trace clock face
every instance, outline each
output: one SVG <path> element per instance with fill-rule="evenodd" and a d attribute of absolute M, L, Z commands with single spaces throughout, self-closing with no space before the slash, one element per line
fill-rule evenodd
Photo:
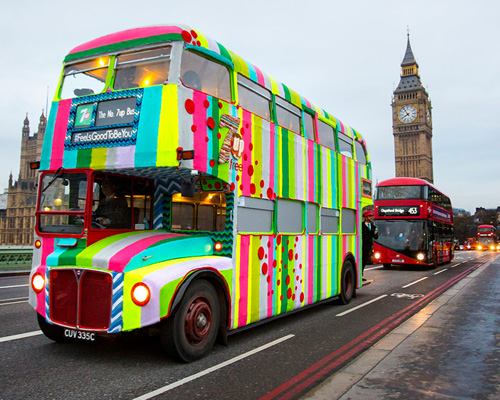
<path fill-rule="evenodd" d="M 426 111 L 426 113 L 427 123 L 430 124 L 431 122 L 431 112 L 429 106 Z"/>
<path fill-rule="evenodd" d="M 410 123 L 414 121 L 417 113 L 415 107 L 409 105 L 401 108 L 399 112 L 399 118 L 402 122 L 406 123 Z"/>

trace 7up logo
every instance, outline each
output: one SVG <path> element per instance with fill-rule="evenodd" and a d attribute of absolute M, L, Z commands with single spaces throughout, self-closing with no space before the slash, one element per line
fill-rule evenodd
<path fill-rule="evenodd" d="M 77 108 L 75 115 L 75 122 L 74 127 L 83 127 L 90 126 L 92 117 L 93 108 L 93 104 L 85 104 L 87 105 L 82 105 Z"/>

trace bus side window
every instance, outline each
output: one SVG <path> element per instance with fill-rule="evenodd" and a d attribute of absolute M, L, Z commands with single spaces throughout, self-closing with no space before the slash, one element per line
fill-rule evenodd
<path fill-rule="evenodd" d="M 362 144 L 356 140 L 357 141 L 354 141 L 356 156 L 356 160 L 361 163 L 364 164 L 366 164 L 366 155 L 365 150 Z"/>
<path fill-rule="evenodd" d="M 319 212 L 319 205 L 314 203 L 307 203 L 307 218 L 306 216 L 307 224 L 307 233 L 311 235 L 312 234 L 317 234 L 319 230 L 319 223 L 318 225 L 319 220 L 318 216 Z"/>
<path fill-rule="evenodd" d="M 282 199 L 277 199 L 277 230 L 278 234 L 302 234 L 304 230 L 304 220 L 303 216 L 304 210 L 304 203 L 296 200 Z"/>
<path fill-rule="evenodd" d="M 342 208 L 341 225 L 343 234 L 355 234 L 356 232 L 356 211 L 352 209 Z"/>
<path fill-rule="evenodd" d="M 214 231 L 224 231 L 225 227 L 226 207 L 226 195 L 222 192 L 196 192 L 194 196 L 190 198 L 185 197 L 178 193 L 172 195 L 171 230 L 177 230 Z"/>
<path fill-rule="evenodd" d="M 313 141 L 315 140 L 314 123 L 314 117 L 310 114 L 308 112 L 304 112 L 303 117 L 305 136 L 309 139 Z"/>
<path fill-rule="evenodd" d="M 327 124 L 322 121 L 318 120 L 317 126 L 319 143 L 328 148 L 333 149 L 331 150 L 336 150 L 334 134 L 334 128 Z"/>
<path fill-rule="evenodd" d="M 183 85 L 229 102 L 231 101 L 231 87 L 229 71 L 227 67 L 189 50 L 184 50 L 182 57 L 181 68 L 181 80 Z"/>
<path fill-rule="evenodd" d="M 272 97 L 270 91 L 239 74 L 237 75 L 238 90 L 238 102 L 241 107 L 269 121 L 271 120 L 271 101 Z"/>
<path fill-rule="evenodd" d="M 172 229 L 177 230 L 195 230 L 195 205 L 191 203 L 184 203 L 172 202 Z"/>
<path fill-rule="evenodd" d="M 353 157 L 352 150 L 352 144 L 353 140 L 350 137 L 340 132 L 338 133 L 339 143 L 339 151 L 341 154 L 351 158 Z"/>
<path fill-rule="evenodd" d="M 238 200 L 237 219 L 238 232 L 243 233 L 249 233 L 264 234 L 273 232 L 274 205 L 274 201 L 265 199 L 261 199 L 241 196 Z"/>
<path fill-rule="evenodd" d="M 301 110 L 286 100 L 277 96 L 275 97 L 276 105 L 276 118 L 278 125 L 284 128 L 300 135 L 301 133 Z"/>
<path fill-rule="evenodd" d="M 322 234 L 335 234 L 339 233 L 339 211 L 335 209 L 323 208 L 321 210 L 321 230 Z"/>

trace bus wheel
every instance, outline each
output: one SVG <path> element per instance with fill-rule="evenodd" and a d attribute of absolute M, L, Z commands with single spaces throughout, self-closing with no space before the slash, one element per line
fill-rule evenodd
<path fill-rule="evenodd" d="M 436 252 L 434 252 L 433 257 L 433 261 L 431 265 L 430 264 L 430 269 L 434 269 L 437 268 L 438 264 L 438 256 Z"/>
<path fill-rule="evenodd" d="M 37 317 L 39 326 L 45 336 L 50 339 L 56 342 L 66 342 L 69 340 L 64 335 L 64 328 L 54 325 L 48 323 L 44 317 L 37 313 Z"/>
<path fill-rule="evenodd" d="M 186 291 L 177 309 L 173 315 L 162 321 L 161 330 L 161 340 L 163 348 L 170 354 L 182 361 L 187 362 L 191 362 L 201 358 L 207 355 L 214 345 L 218 332 L 220 320 L 220 308 L 215 289 L 206 280 L 198 280 L 191 284 Z"/>
<path fill-rule="evenodd" d="M 353 297 L 355 292 L 355 276 L 353 264 L 350 260 L 346 260 L 342 268 L 341 277 L 341 291 L 339 299 L 341 304 L 345 305 L 349 303 Z"/>

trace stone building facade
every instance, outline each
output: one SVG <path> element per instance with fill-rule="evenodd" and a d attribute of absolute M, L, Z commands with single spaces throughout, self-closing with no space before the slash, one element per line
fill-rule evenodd
<path fill-rule="evenodd" d="M 37 178 L 38 170 L 32 170 L 29 163 L 40 160 L 43 140 L 46 128 L 47 118 L 42 114 L 39 119 L 38 131 L 30 136 L 29 120 L 27 115 L 23 125 L 20 161 L 20 169 L 18 178 L 15 182 L 11 171 L 9 179 L 9 184 L 7 190 L 7 206 L 5 212 L 0 215 L 0 245 L 4 246 L 9 245 L 17 245 L 29 246 L 33 245 L 33 235 L 35 220 Z"/>
<path fill-rule="evenodd" d="M 395 169 L 396 177 L 414 177 L 424 179 L 433 183 L 432 127 L 432 106 L 427 92 L 421 82 L 417 63 L 412 51 L 408 34 L 407 48 L 401 66 L 401 76 L 399 84 L 393 94 L 392 104 L 393 124 L 393 131 L 395 147 Z"/>

